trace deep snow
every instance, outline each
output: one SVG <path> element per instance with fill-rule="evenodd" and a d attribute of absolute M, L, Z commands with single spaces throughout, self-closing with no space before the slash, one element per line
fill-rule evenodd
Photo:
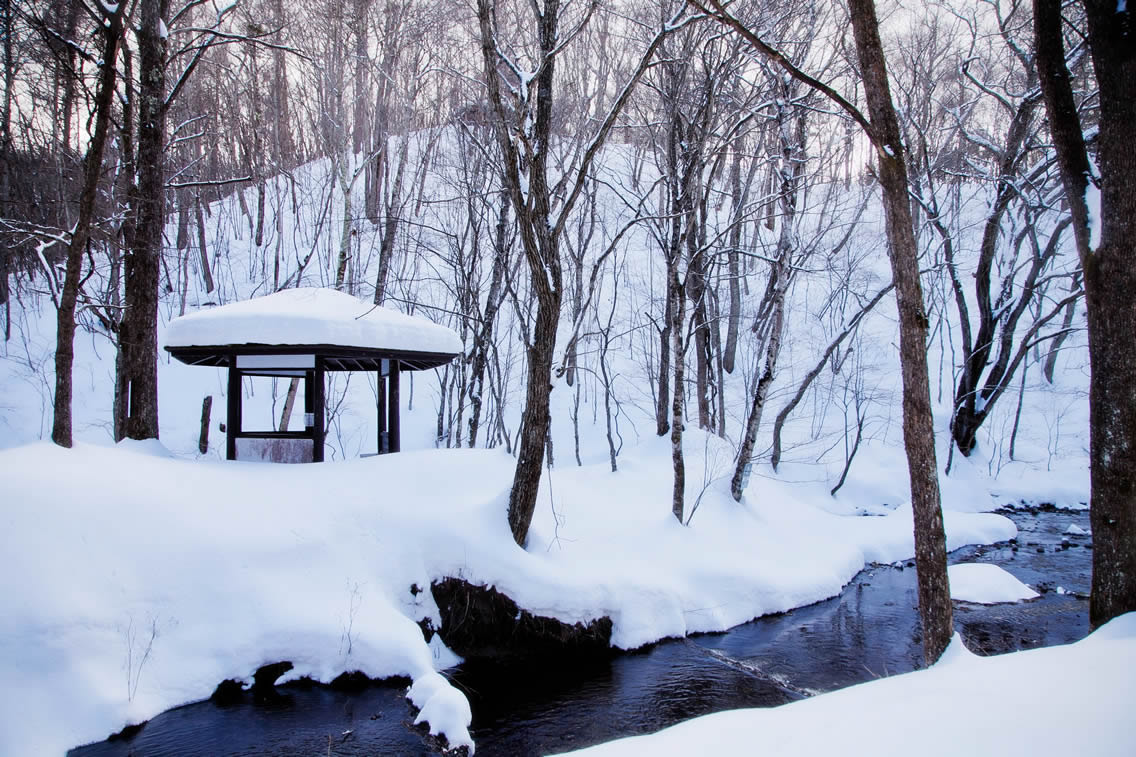
<path fill-rule="evenodd" d="M 655 440 L 623 454 L 621 470 L 613 475 L 601 465 L 553 471 L 545 482 L 529 551 L 514 546 L 503 513 L 514 462 L 505 452 L 478 450 L 423 451 L 322 465 L 290 466 L 177 459 L 156 442 L 108 448 L 82 444 L 68 451 L 43 442 L 0 452 L 0 476 L 6 493 L 0 586 L 6 607 L 0 623 L 0 679 L 5 681 L 0 753 L 56 752 L 94 740 L 181 703 L 206 698 L 225 677 L 247 678 L 261 664 L 290 659 L 294 675 L 328 681 L 342 671 L 360 670 L 372 676 L 406 675 L 416 680 L 410 695 L 430 723 L 454 744 L 468 743 L 469 705 L 437 672 L 457 661 L 441 644 L 427 645 L 415 621 L 438 616 L 430 594 L 410 591 L 444 575 L 494 585 L 532 612 L 571 622 L 609 615 L 614 621 L 613 644 L 629 649 L 663 637 L 725 629 L 759 615 L 788 609 L 834 595 L 868 561 L 895 561 L 913 554 L 909 507 L 876 518 L 833 514 L 815 504 L 829 497 L 823 487 L 757 479 L 744 505 L 733 503 L 721 482 L 710 485 L 690 528 L 678 525 L 664 505 L 669 487 L 668 444 Z M 1017 530 L 1007 518 L 993 514 L 950 511 L 946 518 L 950 547 L 1011 538 Z M 716 442 L 691 433 L 690 457 Z"/>

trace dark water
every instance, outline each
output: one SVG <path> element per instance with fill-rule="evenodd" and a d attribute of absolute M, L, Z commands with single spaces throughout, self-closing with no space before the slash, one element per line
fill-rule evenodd
<path fill-rule="evenodd" d="M 578 748 L 619 737 L 654 731 L 692 717 L 739 707 L 772 706 L 871 679 L 913 670 L 922 664 L 914 569 L 875 565 L 860 573 L 839 597 L 777 616 L 763 618 L 728 631 L 661 643 L 647 649 L 606 659 L 466 663 L 451 673 L 454 681 L 470 698 L 474 716 L 472 731 L 479 755 L 535 755 Z M 353 696 L 316 686 L 306 690 L 285 689 L 281 702 L 223 707 L 207 702 L 182 707 L 156 717 L 131 739 L 96 744 L 71 751 L 77 757 L 140 755 L 355 755 L 427 755 L 436 753 L 415 728 L 401 688 L 375 686 Z M 988 606 L 955 602 L 955 625 L 974 652 L 990 654 L 1077 641 L 1088 633 L 1087 603 L 1091 558 L 1088 537 L 1063 537 L 1070 523 L 1088 530 L 1088 513 L 1013 514 L 1020 530 L 1016 543 L 964 548 L 951 554 L 951 562 L 994 562 L 1045 593 L 1034 601 Z"/>

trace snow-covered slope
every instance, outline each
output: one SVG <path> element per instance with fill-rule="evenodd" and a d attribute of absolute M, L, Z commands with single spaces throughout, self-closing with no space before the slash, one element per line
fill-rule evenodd
<path fill-rule="evenodd" d="M 573 622 L 608 615 L 614 620 L 613 643 L 628 649 L 668 636 L 725 629 L 763 613 L 781 611 L 832 596 L 869 560 L 893 561 L 913 554 L 910 510 L 903 507 L 884 517 L 837 516 L 816 506 L 828 496 L 823 487 L 759 481 L 747 505 L 734 503 L 720 483 L 709 486 L 689 529 L 678 525 L 660 502 L 667 502 L 668 447 L 656 441 L 625 453 L 626 464 L 614 475 L 603 465 L 554 471 L 546 479 L 530 551 L 514 545 L 503 513 L 514 460 L 500 450 L 425 451 L 321 465 L 291 466 L 179 460 L 154 443 L 106 448 L 82 444 L 68 451 L 45 442 L 0 452 L 0 476 L 5 494 L 0 552 L 0 681 L 0 754 L 52 753 L 99 738 L 178 704 L 207 697 L 223 678 L 248 678 L 258 666 L 285 659 L 294 662 L 293 676 L 308 675 L 327 682 L 343 671 L 361 670 L 372 676 L 410 676 L 424 716 L 454 744 L 468 743 L 469 708 L 461 694 L 433 674 L 457 661 L 442 644 L 426 644 L 416 620 L 439 617 L 429 593 L 412 591 L 446 575 L 495 586 L 535 613 Z M 950 512 L 946 522 L 951 546 L 1010 538 L 1016 528 L 1000 515 Z"/>

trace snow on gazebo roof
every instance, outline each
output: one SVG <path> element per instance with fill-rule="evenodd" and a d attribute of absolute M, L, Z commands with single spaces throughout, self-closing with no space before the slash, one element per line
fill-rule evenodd
<path fill-rule="evenodd" d="M 400 358 L 427 357 L 420 367 L 442 364 L 463 351 L 462 340 L 453 330 L 424 318 L 363 302 L 346 293 L 326 288 L 297 288 L 284 290 L 264 296 L 198 311 L 172 320 L 167 330 L 166 349 L 178 359 L 195 364 L 224 365 L 231 354 L 277 348 L 287 352 L 310 351 L 321 354 Z"/>

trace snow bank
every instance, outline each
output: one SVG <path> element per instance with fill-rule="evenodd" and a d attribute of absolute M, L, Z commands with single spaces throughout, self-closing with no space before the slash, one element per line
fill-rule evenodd
<path fill-rule="evenodd" d="M 776 708 L 736 710 L 694 719 L 651 735 L 619 740 L 573 753 L 593 757 L 616 757 L 623 755 L 752 754 L 756 743 L 763 754 L 895 757 L 973 754 L 1051 755 L 1078 754 L 1125 757 L 1136 753 L 1136 731 L 1131 726 L 1131 705 L 1136 699 L 1136 613 L 1116 619 L 1077 644 L 1025 651 L 993 657 L 976 657 L 965 650 L 957 636 L 939 663 L 929 669 L 874 681 Z"/>
<path fill-rule="evenodd" d="M 0 754 L 53 753 L 94 740 L 182 703 L 205 698 L 225 678 L 247 678 L 261 665 L 287 659 L 296 666 L 290 674 L 328 681 L 343 671 L 360 670 L 371 676 L 409 676 L 419 715 L 453 744 L 470 743 L 468 702 L 436 672 L 458 662 L 442 643 L 426 644 L 416 621 L 440 617 L 427 586 L 446 575 L 495 586 L 531 612 L 573 622 L 612 617 L 614 645 L 628 649 L 669 636 L 716 630 L 835 595 L 867 561 L 904 559 L 913 554 L 910 508 L 901 507 L 885 517 L 851 517 L 823 511 L 824 487 L 756 477 L 742 505 L 731 501 L 724 480 L 690 487 L 688 509 L 702 497 L 689 529 L 670 516 L 669 444 L 656 439 L 623 455 L 619 474 L 600 466 L 556 469 L 546 476 L 527 552 L 512 544 L 504 509 L 515 460 L 499 450 L 432 450 L 305 467 L 180 460 L 154 442 L 109 448 L 81 445 L 67 451 L 44 442 L 0 452 L 0 474 L 6 497 L 0 552 L 0 593 L 6 600 L 0 627 L 0 678 L 6 682 L 0 725 Z M 947 513 L 950 545 L 1007 539 L 1016 532 L 1009 520 L 992 514 Z M 706 460 L 689 448 L 688 481 L 709 475 Z"/>
<path fill-rule="evenodd" d="M 411 594 L 411 584 L 428 585 L 430 574 L 421 560 L 432 550 L 423 531 L 439 513 L 413 496 L 425 467 L 410 465 L 408 477 L 390 477 L 396 466 L 365 462 L 335 466 L 285 466 L 189 462 L 153 455 L 155 445 L 110 449 L 82 445 L 70 450 L 39 444 L 0 453 L 0 475 L 5 493 L 0 589 L 6 607 L 0 622 L 0 680 L 4 681 L 0 736 L 0 754 L 60 753 L 185 702 L 203 699 L 225 678 L 248 679 L 258 666 L 287 659 L 296 665 L 289 677 L 308 675 L 327 682 L 343 671 L 360 670 L 373 677 L 407 676 L 417 681 L 459 661 L 441 645 L 427 646 L 415 621 L 436 611 L 427 594 Z M 457 691 L 447 695 L 440 684 L 417 703 L 439 721 L 450 744 L 470 744 L 468 706 Z M 453 487 L 434 481 L 429 488 L 445 502 L 453 502 L 459 483 L 474 498 L 488 496 L 471 475 L 473 466 L 490 469 L 497 454 L 467 455 L 447 467 Z"/>
<path fill-rule="evenodd" d="M 346 293 L 324 288 L 296 288 L 284 290 L 265 296 L 201 310 L 172 320 L 166 333 L 165 346 L 174 347 L 239 344 L 291 345 L 322 344 L 339 346 L 459 354 L 464 346 L 455 331 L 422 318 L 380 306 L 365 303 Z"/>
<path fill-rule="evenodd" d="M 948 571 L 952 599 L 985 604 L 991 604 L 1036 598 L 1039 594 L 999 566 L 986 563 L 962 563 L 949 566 Z"/>

